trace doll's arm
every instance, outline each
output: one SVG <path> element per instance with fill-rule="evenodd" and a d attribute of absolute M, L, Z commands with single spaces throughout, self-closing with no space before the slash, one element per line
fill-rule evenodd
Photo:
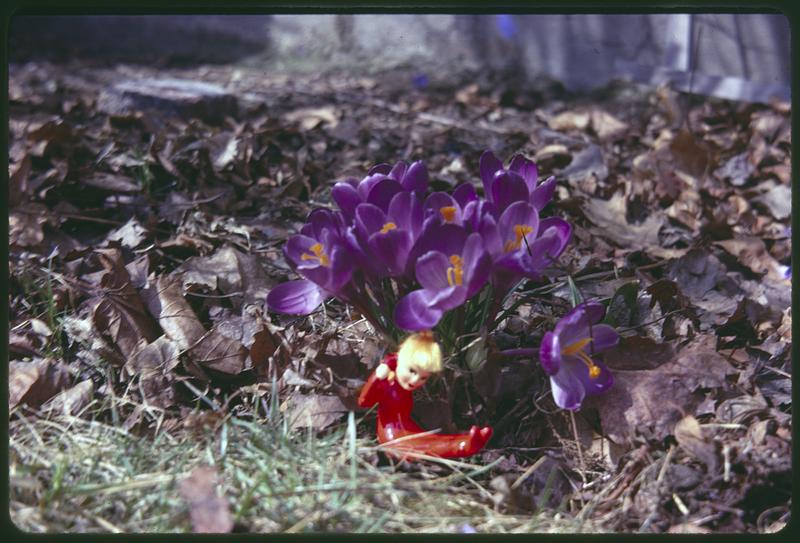
<path fill-rule="evenodd" d="M 382 362 L 370 376 L 362 388 L 358 400 L 358 405 L 363 408 L 369 408 L 379 402 L 385 391 L 385 383 L 389 373 L 389 367 Z"/>

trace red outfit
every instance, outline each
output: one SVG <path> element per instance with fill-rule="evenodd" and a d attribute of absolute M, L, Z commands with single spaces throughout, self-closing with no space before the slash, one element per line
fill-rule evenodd
<path fill-rule="evenodd" d="M 383 444 L 399 438 L 404 439 L 390 445 L 393 449 L 440 457 L 464 457 L 477 453 L 491 437 L 492 431 L 490 427 L 479 428 L 474 425 L 468 433 L 458 434 L 426 434 L 416 437 L 405 437 L 425 432 L 410 416 L 413 405 L 412 392 L 405 389 L 399 384 L 394 376 L 397 366 L 397 354 L 393 353 L 386 356 L 383 361 L 391 370 L 388 378 L 379 379 L 373 371 L 360 393 L 358 403 L 360 407 L 365 408 L 378 404 L 377 415 L 377 431 L 378 441 Z"/>

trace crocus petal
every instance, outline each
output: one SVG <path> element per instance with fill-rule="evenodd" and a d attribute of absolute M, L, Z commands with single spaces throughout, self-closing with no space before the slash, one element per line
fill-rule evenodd
<path fill-rule="evenodd" d="M 529 191 L 529 192 L 533 192 L 536 187 L 538 176 L 538 169 L 536 164 L 522 155 L 516 154 L 512 159 L 509 165 L 509 170 L 519 174 L 524 180 Z"/>
<path fill-rule="evenodd" d="M 613 327 L 603 324 L 593 324 L 590 329 L 590 333 L 592 338 L 592 343 L 586 347 L 587 353 L 599 352 L 612 347 L 618 343 L 619 339 L 619 335 Z"/>
<path fill-rule="evenodd" d="M 485 250 L 483 246 L 483 239 L 481 235 L 477 233 L 472 233 L 468 237 L 464 247 L 463 256 L 463 266 L 467 290 L 466 295 L 466 299 L 470 298 L 479 291 L 487 283 L 491 270 L 491 258 Z"/>
<path fill-rule="evenodd" d="M 462 305 L 467 298 L 466 295 L 467 289 L 463 286 L 454 285 L 438 291 L 430 293 L 432 295 L 428 300 L 428 304 L 431 309 L 436 309 L 444 312 Z"/>
<path fill-rule="evenodd" d="M 393 167 L 387 163 L 380 163 L 373 166 L 368 172 L 368 177 L 376 174 L 388 175 Z"/>
<path fill-rule="evenodd" d="M 430 224 L 422 232 L 411 254 L 418 256 L 432 250 L 440 251 L 449 257 L 454 254 L 461 255 L 462 250 L 468 234 L 464 228 L 460 226 L 452 224 Z"/>
<path fill-rule="evenodd" d="M 526 201 L 519 201 L 513 203 L 503 211 L 498 222 L 498 230 L 505 241 L 516 241 L 516 237 L 514 229 L 517 225 L 529 226 L 532 230 L 524 236 L 525 241 L 522 242 L 518 250 L 526 251 L 528 246 L 535 240 L 538 234 L 539 224 L 539 220 L 538 213 L 534 207 Z"/>
<path fill-rule="evenodd" d="M 484 241 L 484 246 L 493 259 L 496 259 L 503 255 L 503 240 L 494 218 L 489 213 L 480 219 L 478 230 Z"/>
<path fill-rule="evenodd" d="M 326 297 L 324 291 L 311 281 L 305 280 L 295 280 L 283 283 L 270 290 L 267 297 L 267 306 L 268 310 L 280 313 L 296 315 L 306 315 L 311 313 L 323 302 Z"/>
<path fill-rule="evenodd" d="M 555 375 L 551 376 L 551 387 L 555 403 L 560 407 L 564 409 L 575 410 L 579 408 L 586 394 L 583 382 L 572 370 L 575 366 L 572 364 L 562 364 L 559 372 Z"/>
<path fill-rule="evenodd" d="M 387 221 L 384 211 L 374 204 L 368 203 L 358 204 L 355 213 L 355 225 L 357 233 L 365 240 L 373 233 L 382 229 Z"/>
<path fill-rule="evenodd" d="M 398 181 L 402 180 L 406 172 L 407 168 L 407 164 L 403 161 L 398 161 L 391 170 L 388 175 L 390 177 Z"/>
<path fill-rule="evenodd" d="M 480 174 L 483 184 L 485 197 L 488 198 L 491 193 L 491 188 L 495 173 L 499 170 L 503 169 L 502 163 L 490 150 L 486 150 L 481 156 L 479 160 L 479 166 Z"/>
<path fill-rule="evenodd" d="M 494 205 L 482 199 L 468 203 L 463 210 L 462 217 L 464 226 L 471 231 L 478 231 L 479 229 L 481 219 L 486 216 L 492 216 L 496 221 L 499 216 Z"/>
<path fill-rule="evenodd" d="M 559 241 L 557 246 L 550 255 L 556 258 L 564 251 L 570 239 L 572 231 L 572 226 L 566 221 L 558 217 L 549 217 L 540 221 L 539 228 L 539 236 L 542 237 L 551 235 L 557 237 Z"/>
<path fill-rule="evenodd" d="M 502 171 L 497 173 L 492 181 L 490 193 L 492 201 L 498 210 L 503 210 L 515 202 L 520 201 L 528 202 L 529 198 L 529 192 L 524 180 L 518 174 L 511 172 Z"/>
<path fill-rule="evenodd" d="M 604 306 L 598 302 L 594 301 L 590 301 L 578 305 L 561 318 L 554 329 L 554 331 L 559 337 L 562 345 L 566 346 L 583 339 L 590 337 L 589 325 L 599 323 L 602 319 L 605 312 Z"/>
<path fill-rule="evenodd" d="M 426 166 L 420 161 L 416 161 L 409 166 L 402 179 L 402 186 L 407 191 L 415 191 L 424 192 L 427 190 L 429 183 L 429 176 Z"/>
<path fill-rule="evenodd" d="M 427 301 L 430 296 L 430 294 L 423 290 L 418 290 L 412 292 L 399 300 L 395 310 L 394 316 L 395 324 L 402 329 L 414 331 L 423 330 L 432 328 L 438 323 L 442 316 L 443 312 L 437 309 L 428 307 Z"/>
<path fill-rule="evenodd" d="M 367 197 L 374 186 L 379 182 L 387 178 L 386 174 L 379 173 L 370 174 L 358 183 L 357 190 L 358 194 L 361 201 L 367 201 Z"/>
<path fill-rule="evenodd" d="M 318 241 L 306 235 L 299 234 L 289 237 L 283 249 L 285 257 L 289 260 L 298 268 L 306 268 L 319 266 L 319 261 L 312 259 L 303 259 L 303 254 L 312 254 L 311 247 L 317 244 Z"/>
<path fill-rule="evenodd" d="M 349 282 L 352 276 L 353 268 L 352 264 L 352 259 L 347 250 L 341 245 L 335 245 L 331 247 L 330 262 L 330 277 L 327 284 L 323 284 L 323 287 L 335 294 L 339 292 L 345 284 Z"/>
<path fill-rule="evenodd" d="M 444 253 L 437 251 L 429 251 L 423 255 L 417 260 L 416 267 L 416 276 L 418 281 L 423 288 L 432 291 L 439 291 L 447 288 L 450 286 L 447 279 L 447 271 L 451 264 L 448 258 Z"/>
<path fill-rule="evenodd" d="M 356 206 L 361 202 L 361 200 L 356 189 L 348 183 L 344 182 L 337 182 L 331 190 L 331 196 L 342 211 L 351 222 L 354 218 Z"/>
<path fill-rule="evenodd" d="M 560 368 L 561 360 L 561 349 L 558 336 L 549 330 L 544 336 L 541 343 L 539 353 L 539 360 L 542 367 L 548 375 L 553 375 L 557 374 Z"/>
<path fill-rule="evenodd" d="M 561 337 L 565 331 L 576 328 L 588 331 L 589 323 L 598 323 L 603 317 L 605 313 L 605 308 L 601 303 L 591 300 L 576 306 L 561 318 L 553 331 Z M 562 343 L 567 345 L 562 336 Z M 580 336 L 582 337 L 588 337 L 588 335 Z"/>
<path fill-rule="evenodd" d="M 598 394 L 604 392 L 612 386 L 614 379 L 611 373 L 605 365 L 593 359 L 593 364 L 597 367 L 600 373 L 595 378 L 590 377 L 588 368 L 584 361 L 575 356 L 564 356 L 562 363 L 562 374 L 566 374 L 568 369 L 568 373 L 572 375 L 575 379 L 579 380 L 586 394 Z"/>
<path fill-rule="evenodd" d="M 554 176 L 551 176 L 540 185 L 531 191 L 530 198 L 530 202 L 537 210 L 541 211 L 553 197 L 556 186 L 556 181 Z"/>
<path fill-rule="evenodd" d="M 396 277 L 404 273 L 407 256 L 412 244 L 411 233 L 405 230 L 392 229 L 386 232 L 377 232 L 371 235 L 368 241 L 368 244 L 373 253 L 385 266 L 389 276 Z"/>
<path fill-rule="evenodd" d="M 309 215 L 307 221 L 312 227 L 313 235 L 315 239 L 321 240 L 323 235 L 323 231 L 328 230 L 338 231 L 341 225 L 336 216 L 331 210 L 323 208 L 316 208 Z"/>
<path fill-rule="evenodd" d="M 374 184 L 369 191 L 366 201 L 375 205 L 384 211 L 387 211 L 390 201 L 397 193 L 403 190 L 402 185 L 396 180 L 390 177 L 387 177 Z"/>
<path fill-rule="evenodd" d="M 457 201 L 450 195 L 444 192 L 433 192 L 426 199 L 424 205 L 425 214 L 429 216 L 433 214 L 441 223 L 449 222 L 453 224 L 461 224 L 461 209 Z M 454 208 L 455 212 L 451 221 L 447 221 L 443 216 L 441 212 L 442 208 Z"/>
<path fill-rule="evenodd" d="M 415 194 L 403 191 L 395 195 L 390 202 L 387 214 L 388 218 L 394 222 L 398 228 L 411 232 L 412 239 L 416 240 L 422 228 L 423 216 L 423 209 L 421 200 Z"/>
<path fill-rule="evenodd" d="M 463 210 L 469 203 L 478 199 L 478 197 L 475 188 L 471 183 L 462 183 L 454 189 L 452 196 L 458 203 Z"/>

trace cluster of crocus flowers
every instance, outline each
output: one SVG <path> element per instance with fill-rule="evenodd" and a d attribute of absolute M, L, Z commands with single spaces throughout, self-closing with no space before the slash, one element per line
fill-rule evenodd
<path fill-rule="evenodd" d="M 397 337 L 399 329 L 413 331 L 434 328 L 448 312 L 459 307 L 491 284 L 494 298 L 501 300 L 521 279 L 540 279 L 543 271 L 563 252 L 572 232 L 569 224 L 559 217 L 540 218 L 539 213 L 553 196 L 556 181 L 552 177 L 539 184 L 537 166 L 521 155 L 514 156 L 506 169 L 490 150 L 481 155 L 479 167 L 484 197 L 478 196 L 477 184 L 465 183 L 448 192 L 429 192 L 429 173 L 422 162 L 375 165 L 361 181 L 351 177 L 335 184 L 330 194 L 338 209 L 314 209 L 299 234 L 292 236 L 283 248 L 286 261 L 302 278 L 279 285 L 268 294 L 267 303 L 270 311 L 300 315 L 312 313 L 326 299 L 333 296 L 355 307 L 382 332 Z"/>
<path fill-rule="evenodd" d="M 463 308 L 478 296 L 480 315 L 493 320 L 505 297 L 524 279 L 541 280 L 544 272 L 562 254 L 571 236 L 571 225 L 557 216 L 539 216 L 556 191 L 554 177 L 539 182 L 537 165 L 519 154 L 512 158 L 507 167 L 489 150 L 479 158 L 480 182 L 459 184 L 452 192 L 429 191 L 429 173 L 422 162 L 375 165 L 361 181 L 352 177 L 336 183 L 330 192 L 336 208 L 316 208 L 297 234 L 290 237 L 283 249 L 285 259 L 300 278 L 272 288 L 266 300 L 270 311 L 298 315 L 310 314 L 332 296 L 356 308 L 388 341 L 396 341 L 404 331 L 438 330 L 445 339 L 453 321 L 456 334 L 474 334 L 487 323 L 466 319 L 475 329 L 463 330 Z M 516 355 L 536 355 L 550 379 L 554 400 L 563 409 L 578 409 L 586 395 L 603 392 L 611 386 L 614 378 L 595 355 L 616 343 L 619 337 L 612 327 L 600 323 L 605 310 L 599 302 L 586 302 L 575 307 L 545 334 L 539 349 L 518 349 Z"/>

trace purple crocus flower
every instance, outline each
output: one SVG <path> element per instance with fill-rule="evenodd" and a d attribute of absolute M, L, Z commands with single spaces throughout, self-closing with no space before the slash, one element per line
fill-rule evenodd
<path fill-rule="evenodd" d="M 332 197 L 348 220 L 353 221 L 355 217 L 355 208 L 362 203 L 370 203 L 381 208 L 384 212 L 388 211 L 388 206 L 395 194 L 403 191 L 423 194 L 427 189 L 429 181 L 428 173 L 424 164 L 420 160 L 409 165 L 402 161 L 398 161 L 393 167 L 388 164 L 383 163 L 372 167 L 365 178 L 360 181 L 352 177 L 336 183 L 331 192 Z"/>
<path fill-rule="evenodd" d="M 478 292 L 487 282 L 491 266 L 491 258 L 483 247 L 483 241 L 479 233 L 469 234 L 462 228 L 454 224 L 431 225 L 422 235 L 415 249 L 419 250 L 421 255 L 416 261 L 415 269 L 417 281 L 423 288 L 411 292 L 400 300 L 395 310 L 395 323 L 401 328 L 408 330 L 420 330 L 432 328 L 437 324 L 445 312 L 459 306 Z"/>
<path fill-rule="evenodd" d="M 396 277 L 404 274 L 408 267 L 408 256 L 422 229 L 423 206 L 420 200 L 414 193 L 402 191 L 394 195 L 388 206 L 386 214 L 378 205 L 363 203 L 356 206 L 354 233 L 360 247 L 353 247 L 361 252 L 365 269 L 372 269 L 377 277 Z"/>
<path fill-rule="evenodd" d="M 552 332 L 547 332 L 543 338 L 540 348 L 539 357 L 541 365 L 550 378 L 553 396 L 557 405 L 564 409 L 577 410 L 587 394 L 597 394 L 603 392 L 613 385 L 613 376 L 605 365 L 595 359 L 593 355 L 616 344 L 619 338 L 618 334 L 611 326 L 600 324 L 605 312 L 603 305 L 595 301 L 589 301 L 577 306 L 559 320 Z"/>
<path fill-rule="evenodd" d="M 463 223 L 463 215 L 462 206 L 454 197 L 444 192 L 434 192 L 427 197 L 423 206 L 426 220 L 435 220 L 437 224 L 455 224 L 461 226 Z"/>
<path fill-rule="evenodd" d="M 485 197 L 494 204 L 498 210 L 504 209 L 513 202 L 522 200 L 530 203 L 540 212 L 551 199 L 555 190 L 555 177 L 551 176 L 538 186 L 538 169 L 535 163 L 519 154 L 513 156 L 507 169 L 503 167 L 502 162 L 488 149 L 480 156 L 479 166 Z"/>
<path fill-rule="evenodd" d="M 480 219 L 478 229 L 484 239 L 487 250 L 493 259 L 492 283 L 497 292 L 504 293 L 523 277 L 535 280 L 541 279 L 541 272 L 564 251 L 571 234 L 571 226 L 563 219 L 552 217 L 540 221 L 538 212 L 533 205 L 525 201 L 516 201 L 504 210 L 497 221 L 490 212 L 485 212 Z"/>
<path fill-rule="evenodd" d="M 270 310 L 283 313 L 302 315 L 308 314 L 315 310 L 327 297 L 341 294 L 344 287 L 350 281 L 353 270 L 351 260 L 344 236 L 345 228 L 345 218 L 340 214 L 324 209 L 318 209 L 310 214 L 308 222 L 301 228 L 301 233 L 290 237 L 283 248 L 284 255 L 290 266 L 305 278 L 284 283 L 271 290 L 267 297 L 267 305 Z"/>

